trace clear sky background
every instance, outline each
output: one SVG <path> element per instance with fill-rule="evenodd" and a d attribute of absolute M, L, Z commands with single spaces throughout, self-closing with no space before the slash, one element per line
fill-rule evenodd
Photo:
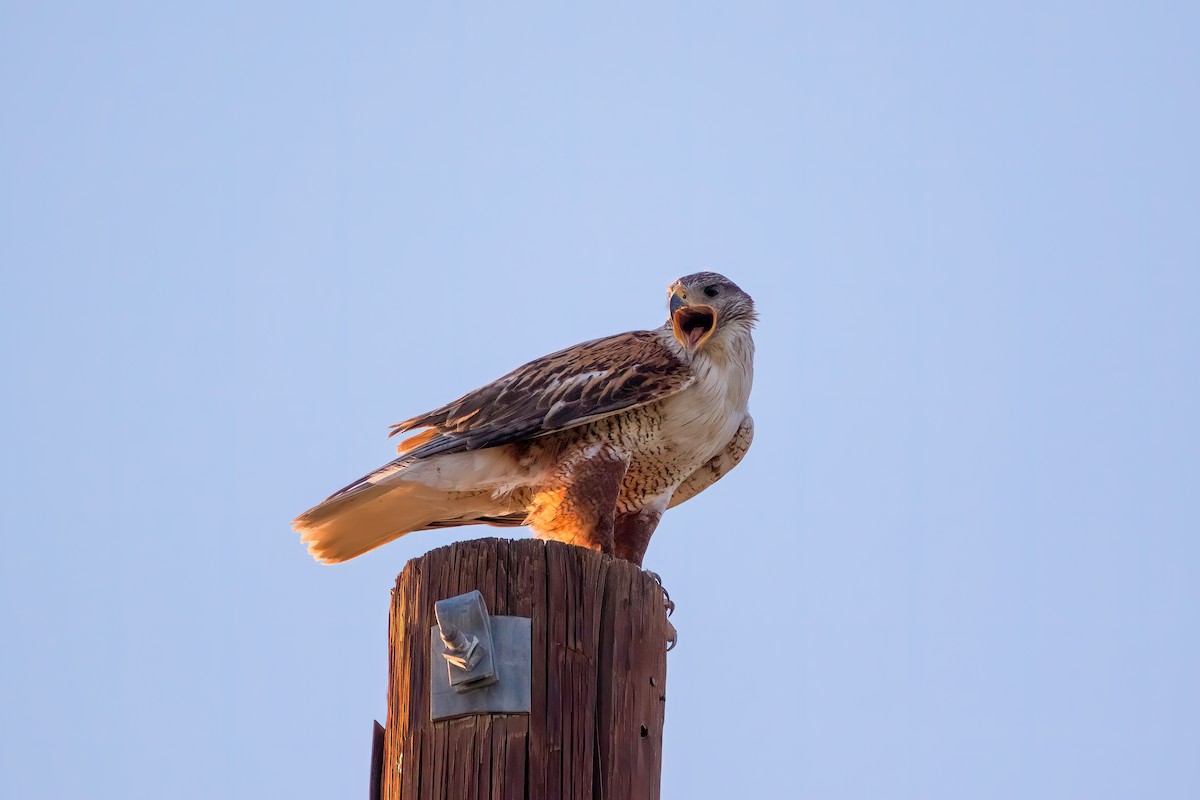
<path fill-rule="evenodd" d="M 287 525 L 294 514 L 391 456 L 385 425 L 431 408 L 536 356 L 584 339 L 662 323 L 670 281 L 700 268 L 725 272 L 759 301 L 755 444 L 745 463 L 708 493 L 665 516 L 646 559 L 676 598 L 680 646 L 669 657 L 665 798 L 1200 798 L 1200 157 L 1198 13 L 1185 3 L 1037 3 L 604 4 L 587 11 L 561 4 L 265 3 L 4 3 L 0 8 L 0 227 L 4 546 L 0 566 L 0 795 L 12 798 L 343 798 L 366 792 L 372 718 L 384 719 L 388 591 L 402 564 L 432 547 L 491 528 L 414 535 L 339 568 L 316 565 Z"/>

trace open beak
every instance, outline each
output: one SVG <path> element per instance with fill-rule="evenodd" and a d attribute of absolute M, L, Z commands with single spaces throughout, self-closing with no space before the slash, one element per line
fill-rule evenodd
<path fill-rule="evenodd" d="M 681 344 L 694 351 L 710 338 L 716 326 L 717 314 L 713 307 L 702 304 L 688 304 L 686 294 L 682 287 L 677 287 L 672 291 L 669 306 L 674 335 Z"/>

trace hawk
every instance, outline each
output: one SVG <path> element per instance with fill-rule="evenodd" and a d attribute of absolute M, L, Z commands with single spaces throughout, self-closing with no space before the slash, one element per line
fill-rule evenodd
<path fill-rule="evenodd" d="M 746 410 L 754 373 L 752 329 L 757 318 L 752 298 L 731 281 L 715 272 L 701 272 L 681 278 L 669 287 L 669 318 L 663 326 L 585 342 L 538 359 L 438 409 L 391 426 L 393 432 L 410 434 L 398 447 L 400 457 L 346 487 L 292 521 L 313 556 L 326 564 L 346 561 L 410 532 L 468 525 L 529 526 L 537 536 L 600 550 L 640 565 L 650 539 L 664 512 L 704 491 L 740 462 L 751 444 L 754 422 Z"/>

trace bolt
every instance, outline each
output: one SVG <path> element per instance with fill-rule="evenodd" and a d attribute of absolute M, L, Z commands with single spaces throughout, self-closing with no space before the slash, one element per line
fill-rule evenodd
<path fill-rule="evenodd" d="M 449 651 L 453 653 L 461 653 L 467 646 L 466 638 L 458 628 L 451 624 L 440 625 L 440 634 L 444 644 Z"/>
<path fill-rule="evenodd" d="M 452 624 L 440 625 L 440 634 L 447 651 L 441 655 L 451 664 L 465 671 L 472 669 L 479 663 L 483 656 L 483 649 L 479 644 L 479 637 L 472 636 L 468 638 L 462 631 Z"/>

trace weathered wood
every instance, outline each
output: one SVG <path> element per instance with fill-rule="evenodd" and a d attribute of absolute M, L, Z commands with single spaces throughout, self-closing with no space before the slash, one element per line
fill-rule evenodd
<path fill-rule="evenodd" d="M 376 720 L 373 724 L 373 732 L 370 779 L 369 784 L 369 800 L 381 800 L 381 784 L 385 729 Z"/>
<path fill-rule="evenodd" d="M 385 738 L 382 797 L 392 800 L 460 800 L 474 798 L 537 800 L 617 800 L 659 797 L 665 694 L 666 645 L 669 627 L 659 584 L 635 565 L 578 547 L 536 540 L 483 539 L 442 547 L 408 563 L 398 578 L 391 606 L 389 707 Z M 436 722 L 429 721 L 429 628 L 435 624 L 434 602 L 474 589 L 481 591 L 491 614 L 532 617 L 532 710 L 530 715 L 480 715 Z"/>

